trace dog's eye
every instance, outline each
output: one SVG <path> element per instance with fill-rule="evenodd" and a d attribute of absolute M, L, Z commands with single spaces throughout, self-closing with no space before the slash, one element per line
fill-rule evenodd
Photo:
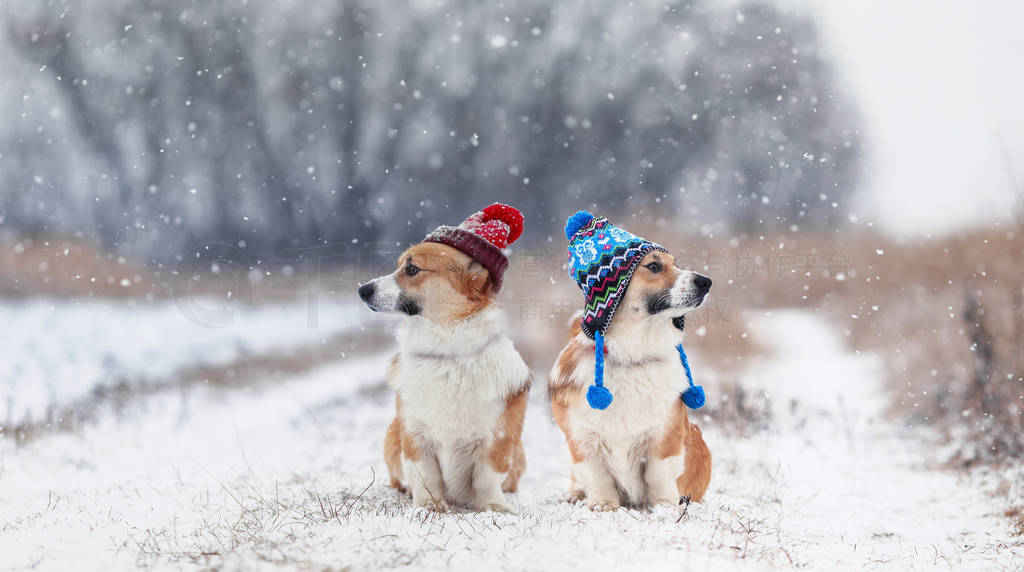
<path fill-rule="evenodd" d="M 406 265 L 404 270 L 406 275 L 410 277 L 414 276 L 422 270 L 420 268 L 410 263 Z"/>
<path fill-rule="evenodd" d="M 663 267 L 660 262 L 655 261 L 644 266 L 653 273 L 658 273 L 662 271 Z"/>

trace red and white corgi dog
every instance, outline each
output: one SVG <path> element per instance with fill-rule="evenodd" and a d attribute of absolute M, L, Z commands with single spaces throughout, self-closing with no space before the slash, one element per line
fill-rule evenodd
<path fill-rule="evenodd" d="M 506 333 L 505 319 L 494 300 L 507 262 L 500 250 L 521 234 L 522 216 L 506 205 L 491 206 L 456 228 L 441 227 L 420 244 L 412 246 L 399 257 L 397 270 L 360 286 L 359 295 L 372 310 L 406 314 L 398 333 L 399 350 L 388 370 L 389 385 L 396 391 L 396 416 L 387 430 L 384 448 L 391 486 L 402 491 L 411 490 L 414 505 L 443 511 L 451 504 L 479 510 L 512 511 L 506 492 L 515 492 L 526 463 L 521 437 L 531 374 Z"/>
<path fill-rule="evenodd" d="M 597 510 L 614 509 L 622 505 L 645 506 L 660 503 L 679 504 L 684 496 L 694 501 L 702 500 L 711 478 L 711 454 L 697 426 L 690 423 L 681 394 L 687 387 L 687 379 L 675 346 L 681 342 L 684 314 L 701 305 L 711 286 L 710 278 L 677 267 L 673 255 L 646 241 L 656 249 L 638 253 L 627 269 L 625 289 L 607 320 L 604 332 L 603 387 L 613 395 L 610 404 L 590 405 L 587 387 L 595 382 L 595 336 L 584 335 L 578 320 L 569 342 L 558 357 L 550 375 L 549 390 L 554 419 L 566 437 L 572 463 L 571 486 L 565 500 L 583 502 Z M 619 229 L 598 224 L 596 232 L 591 222 L 587 228 L 597 237 Z M 586 255 L 589 244 L 581 249 L 587 264 L 603 264 Z M 605 277 L 609 273 L 605 259 L 605 270 L 598 269 L 591 275 Z"/>

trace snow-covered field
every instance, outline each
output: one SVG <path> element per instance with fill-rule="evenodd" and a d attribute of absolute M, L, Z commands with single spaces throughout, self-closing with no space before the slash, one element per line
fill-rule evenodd
<path fill-rule="evenodd" d="M 243 357 L 314 344 L 357 326 L 361 314 L 351 305 L 322 302 L 314 306 L 301 302 L 255 305 L 227 305 L 217 299 L 190 299 L 187 306 L 165 301 L 44 299 L 6 301 L 0 304 L 4 357 L 0 361 L 0 424 L 43 420 L 49 412 L 68 406 L 98 390 L 116 383 L 156 382 L 170 378 L 185 368 L 222 365 Z"/>
<path fill-rule="evenodd" d="M 825 320 L 812 314 L 789 311 L 753 317 L 752 334 L 771 351 L 748 371 L 744 383 L 772 395 L 774 427 L 747 439 L 730 437 L 717 428 L 714 412 L 697 416 L 716 461 L 707 501 L 682 513 L 673 508 L 597 513 L 557 501 L 568 480 L 568 452 L 545 404 L 543 375 L 539 375 L 526 420 L 527 473 L 513 501 L 518 514 L 430 513 L 410 508 L 408 500 L 387 488 L 380 444 L 394 401 L 382 378 L 389 352 L 348 357 L 302 376 L 248 390 L 200 386 L 183 393 L 154 394 L 124 418 L 102 420 L 75 433 L 49 433 L 19 448 L 9 439 L 0 439 L 0 564 L 9 567 L 108 569 L 135 565 L 238 568 L 289 567 L 375 569 L 389 567 L 475 569 L 483 567 L 531 570 L 596 569 L 848 568 L 887 565 L 905 569 L 1019 569 L 1024 563 L 1024 548 L 1009 535 L 999 499 L 977 481 L 928 465 L 920 442 L 880 417 L 883 399 L 873 357 L 848 354 Z"/>

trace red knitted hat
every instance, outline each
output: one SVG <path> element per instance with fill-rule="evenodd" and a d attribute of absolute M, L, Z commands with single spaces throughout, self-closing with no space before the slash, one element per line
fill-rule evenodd
<path fill-rule="evenodd" d="M 426 236 L 423 242 L 434 242 L 446 244 L 463 252 L 487 268 L 494 280 L 496 291 L 501 289 L 504 272 L 510 263 L 502 250 L 518 239 L 523 229 L 524 218 L 520 211 L 511 206 L 499 203 L 495 203 L 468 217 L 457 227 L 442 225 Z"/>

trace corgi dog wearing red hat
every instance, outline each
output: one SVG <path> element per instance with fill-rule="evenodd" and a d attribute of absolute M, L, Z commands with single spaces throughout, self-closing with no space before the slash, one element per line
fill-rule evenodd
<path fill-rule="evenodd" d="M 388 370 L 389 385 L 396 391 L 396 415 L 386 432 L 384 450 L 392 488 L 410 492 L 415 506 L 445 511 L 450 504 L 474 509 L 509 512 L 513 509 L 504 493 L 515 492 L 526 464 L 521 437 L 531 373 L 506 334 L 505 318 L 494 300 L 509 262 L 503 251 L 523 233 L 523 215 L 511 206 L 495 203 L 465 219 L 458 227 L 441 226 L 399 256 L 395 272 L 369 281 L 358 288 L 359 297 L 374 311 L 400 313 L 406 315 L 398 331 L 399 350 Z"/>
<path fill-rule="evenodd" d="M 702 387 L 695 385 L 681 339 L 687 313 L 703 304 L 712 283 L 707 276 L 677 268 L 674 256 L 661 246 L 616 227 L 606 219 L 581 210 L 567 220 L 566 235 L 569 240 L 569 275 L 585 293 L 583 318 L 573 327 L 569 343 L 561 352 L 550 375 L 549 390 L 554 419 L 565 435 L 572 463 L 570 489 L 565 500 L 585 503 L 594 510 L 616 509 L 621 506 L 648 506 L 661 503 L 680 504 L 702 500 L 711 478 L 711 455 L 699 429 L 688 421 L 687 408 L 698 409 L 706 401 Z"/>

